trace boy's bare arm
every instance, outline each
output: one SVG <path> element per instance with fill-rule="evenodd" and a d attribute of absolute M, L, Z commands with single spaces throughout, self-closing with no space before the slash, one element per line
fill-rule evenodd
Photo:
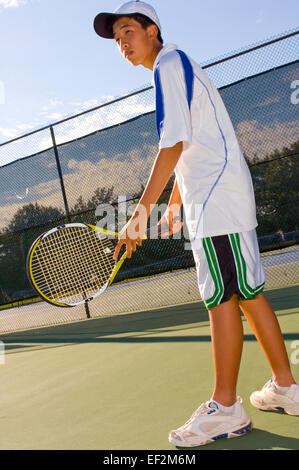
<path fill-rule="evenodd" d="M 169 207 L 176 206 L 179 208 L 182 206 L 182 201 L 181 196 L 178 185 L 177 180 L 175 180 L 175 181 L 172 192 L 170 196 L 169 202 L 168 205 Z"/>
<path fill-rule="evenodd" d="M 182 228 L 183 224 L 181 217 L 181 211 L 182 201 L 181 196 L 178 185 L 177 181 L 176 179 L 169 199 L 168 205 L 166 210 L 160 219 L 159 224 L 165 223 L 168 227 L 167 231 L 161 233 L 161 237 L 167 237 L 177 232 Z"/>
<path fill-rule="evenodd" d="M 138 205 L 141 205 L 145 208 L 147 216 L 149 216 L 152 208 L 151 206 L 157 202 L 176 166 L 182 152 L 182 142 L 178 142 L 175 146 L 161 149 L 158 154 L 155 161 L 148 181 L 142 196 L 141 197 Z M 175 184 L 173 190 L 171 197 L 172 199 L 181 200 Z M 138 210 L 137 206 L 136 213 Z"/>
<path fill-rule="evenodd" d="M 146 186 L 137 206 L 131 218 L 120 234 L 118 243 L 115 250 L 114 257 L 117 258 L 122 245 L 126 245 L 128 257 L 131 257 L 132 251 L 136 251 L 136 245 L 141 243 L 142 238 L 146 230 L 147 222 L 154 205 L 158 200 L 176 166 L 182 152 L 183 146 L 182 141 L 171 147 L 161 149 L 158 153 L 154 162 L 151 173 Z M 174 186 L 175 193 L 174 191 L 173 197 L 178 197 L 177 190 Z"/>

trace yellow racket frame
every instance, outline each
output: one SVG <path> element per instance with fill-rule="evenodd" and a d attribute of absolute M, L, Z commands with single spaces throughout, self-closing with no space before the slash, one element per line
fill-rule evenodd
<path fill-rule="evenodd" d="M 67 308 L 79 305 L 82 303 L 88 302 L 90 300 L 83 301 L 77 304 L 73 305 L 69 305 L 54 301 L 41 292 L 34 279 L 32 269 L 32 260 L 36 249 L 44 236 L 52 230 L 50 230 L 41 236 L 35 241 L 30 249 L 27 261 L 27 268 L 30 280 L 33 286 L 40 296 L 49 303 L 61 307 L 65 307 Z M 127 257 L 125 252 L 119 260 L 115 264 L 115 266 L 108 281 L 99 291 L 98 295 L 106 290 L 107 287 L 110 286 L 119 270 Z M 117 237 L 119 236 L 118 232 L 114 232 L 89 224 L 80 224 L 80 225 L 89 227 L 94 231 L 100 232 L 106 235 Z M 65 224 L 65 226 L 71 225 L 73 224 Z M 54 230 L 60 227 L 55 227 Z"/>

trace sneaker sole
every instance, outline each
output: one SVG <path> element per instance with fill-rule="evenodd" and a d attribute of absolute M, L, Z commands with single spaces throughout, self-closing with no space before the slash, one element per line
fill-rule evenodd
<path fill-rule="evenodd" d="M 294 411 L 293 409 L 284 407 L 271 405 L 266 406 L 256 405 L 252 403 L 253 406 L 263 411 L 281 412 L 290 415 L 295 416 L 299 416 L 299 411 L 295 409 Z"/>
<path fill-rule="evenodd" d="M 277 406 L 273 404 L 263 405 L 260 404 L 254 400 L 255 399 L 250 398 L 250 401 L 253 406 L 261 410 L 266 411 L 270 411 L 279 412 L 277 411 L 283 412 L 289 415 L 298 416 L 299 412 L 298 405 L 294 405 L 294 406 L 286 404 L 287 405 L 281 406 Z"/>
<path fill-rule="evenodd" d="M 229 439 L 243 436 L 244 435 L 251 431 L 252 431 L 253 427 L 252 423 L 250 420 L 247 424 L 236 430 L 230 432 L 224 433 L 208 438 L 206 441 L 198 443 L 186 444 L 182 444 L 182 442 L 174 439 L 173 438 L 169 438 L 169 442 L 178 447 L 197 447 L 212 443 L 221 438 L 225 438 Z"/>

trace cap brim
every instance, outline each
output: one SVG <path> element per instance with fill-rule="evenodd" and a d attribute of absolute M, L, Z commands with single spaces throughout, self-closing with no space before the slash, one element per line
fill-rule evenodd
<path fill-rule="evenodd" d="M 132 16 L 129 14 L 124 14 L 104 13 L 100 13 L 95 17 L 94 22 L 94 29 L 96 33 L 100 36 L 104 38 L 110 39 L 114 39 L 114 37 L 113 32 L 111 28 L 111 24 L 119 18 L 125 16 Z"/>

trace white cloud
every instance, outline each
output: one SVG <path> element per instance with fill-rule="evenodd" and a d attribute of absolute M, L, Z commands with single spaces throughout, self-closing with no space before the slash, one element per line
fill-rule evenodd
<path fill-rule="evenodd" d="M 69 104 L 76 107 L 74 110 L 73 114 L 77 114 L 82 112 L 83 111 L 99 106 L 114 99 L 114 96 L 104 95 L 100 98 L 102 99 L 93 98 L 83 101 L 74 101 Z"/>
<path fill-rule="evenodd" d="M 239 123 L 236 130 L 239 142 L 244 153 L 250 158 L 252 158 L 256 155 L 261 158 L 272 153 L 276 150 L 281 150 L 298 140 L 298 121 L 290 121 L 283 123 L 274 121 L 272 125 L 264 125 L 256 120 L 247 120 Z"/>
<path fill-rule="evenodd" d="M 154 111 L 154 99 L 148 99 L 148 95 L 145 103 L 143 93 L 139 95 L 135 95 L 122 101 L 109 105 L 103 107 L 97 110 L 67 121 L 55 127 L 56 142 L 58 144 L 70 141 L 107 127 L 112 126 L 144 113 Z M 102 96 L 99 100 L 95 98 L 79 102 L 65 103 L 55 97 L 48 100 L 40 109 L 39 118 L 32 122 L 24 123 L 18 122 L 14 128 L 10 127 L 0 127 L 0 141 L 4 142 L 45 126 L 56 122 L 71 116 L 71 112 L 66 112 L 66 105 L 75 105 L 79 108 L 72 112 L 76 114 L 112 100 L 113 96 Z M 48 129 L 34 134 L 32 138 L 20 139 L 12 145 L 0 147 L 0 166 L 6 164 L 23 157 L 46 149 L 52 146 L 52 141 Z"/>
<path fill-rule="evenodd" d="M 41 108 L 42 112 L 41 114 L 50 110 L 56 109 L 59 106 L 63 104 L 63 101 L 59 99 L 55 98 L 51 98 L 47 101 L 49 102 Z"/>
<path fill-rule="evenodd" d="M 125 196 L 133 194 L 141 189 L 141 184 L 146 182 L 158 148 L 154 145 L 148 145 L 141 148 L 134 148 L 129 153 L 114 155 L 113 158 L 100 158 L 97 162 L 93 163 L 88 160 L 80 161 L 73 159 L 69 160 L 68 167 L 74 171 L 64 175 L 64 182 L 70 207 L 74 206 L 77 200 L 80 195 L 86 200 L 90 199 L 94 192 L 98 187 L 103 188 L 109 188 L 114 186 L 114 196 Z M 63 205 L 60 187 L 59 178 L 40 183 L 34 186 L 29 187 L 28 192 L 29 196 L 34 198 L 40 205 L 58 207 L 63 210 Z M 11 193 L 6 196 L 7 205 L 3 202 L 0 208 L 0 229 L 7 226 L 13 215 L 18 209 L 28 202 L 25 197 L 21 202 L 15 192 L 13 187 Z M 26 186 L 25 175 L 24 177 L 24 183 Z M 125 173 L 126 178 L 122 177 Z"/>
<path fill-rule="evenodd" d="M 31 123 L 24 123 L 18 122 L 14 128 L 4 127 L 0 127 L 0 135 L 6 140 L 12 139 L 31 130 L 35 126 Z"/>
<path fill-rule="evenodd" d="M 129 119 L 147 112 L 154 111 L 155 107 L 154 102 L 154 98 L 150 99 L 147 95 L 145 104 L 143 93 L 131 96 L 123 101 L 119 101 L 73 119 L 67 121 L 60 125 L 55 127 L 56 140 L 57 144 L 66 142 L 83 136 L 98 130 L 124 122 Z M 77 101 L 66 103 L 56 97 L 49 98 L 37 114 L 38 118 L 34 122 L 18 123 L 15 128 L 9 127 L 0 127 L 0 139 L 3 142 L 21 136 L 26 133 L 54 123 L 61 120 L 91 109 L 114 99 L 112 95 L 104 95 L 99 98 L 93 98 L 82 101 Z M 30 141 L 24 148 L 24 141 L 20 140 L 13 150 L 13 155 L 9 156 L 6 153 L 6 149 L 0 148 L 0 165 L 1 165 L 45 149 L 52 146 L 52 141 L 49 132 L 46 131 L 41 133 L 37 133 L 32 141 L 33 145 L 30 147 Z M 72 105 L 72 112 L 67 108 Z"/>
<path fill-rule="evenodd" d="M 134 193 L 140 189 L 141 184 L 147 180 L 157 149 L 156 145 L 147 144 L 141 148 L 136 147 L 126 154 L 119 154 L 111 156 L 105 156 L 99 148 L 98 161 L 80 160 L 72 159 L 68 160 L 68 167 L 72 172 L 63 176 L 70 207 L 74 205 L 78 197 L 82 194 L 83 200 L 88 200 L 99 186 L 108 188 L 113 186 L 115 195 L 128 195 Z M 239 122 L 237 129 L 237 134 L 242 148 L 249 158 L 256 154 L 261 157 L 271 153 L 276 149 L 281 149 L 298 139 L 298 121 L 292 121 L 283 123 L 275 122 L 270 125 L 264 125 L 256 120 Z M 40 183 L 29 188 L 29 195 L 37 200 L 40 205 L 51 206 L 63 208 L 58 179 Z M 26 198 L 20 202 L 17 198 L 15 192 L 12 187 L 12 193 L 6 197 L 7 204 L 2 203 L 0 210 L 0 228 L 7 225 L 13 214 L 26 202 Z M 83 126 L 85 130 L 93 123 L 86 121 Z M 67 129 L 70 133 L 75 130 Z M 63 137 L 70 137 L 69 133 Z M 26 180 L 24 180 L 24 187 L 26 187 Z M 126 178 L 122 177 L 125 173 Z"/>
<path fill-rule="evenodd" d="M 138 95 L 135 95 L 123 101 L 117 102 L 94 111 L 67 121 L 55 127 L 56 142 L 59 144 L 84 136 L 101 129 L 122 123 L 129 119 L 147 112 L 154 111 L 155 107 L 154 100 L 148 101 L 146 105 L 142 100 L 142 96 Z M 51 146 L 52 145 L 50 135 L 40 141 L 39 149 L 42 150 Z M 86 106 L 88 109 L 99 104 L 96 100 L 89 100 L 85 102 L 81 102 L 81 110 L 77 110 L 77 112 L 83 111 L 82 107 Z M 103 103 L 102 98 L 100 103 Z"/>
<path fill-rule="evenodd" d="M 28 3 L 28 0 L 0 0 L 0 7 L 5 8 L 17 8 Z"/>
<path fill-rule="evenodd" d="M 8 140 L 16 137 L 17 135 L 17 133 L 16 128 L 0 127 L 0 133 L 4 138 Z"/>
<path fill-rule="evenodd" d="M 271 98 L 267 98 L 263 101 L 257 104 L 253 107 L 253 109 L 261 107 L 261 108 L 265 108 L 263 107 L 268 106 L 275 103 L 279 103 L 280 102 L 280 98 L 278 97 L 269 97 Z"/>
<path fill-rule="evenodd" d="M 61 120 L 63 118 L 63 114 L 62 114 L 58 112 L 52 112 L 54 113 L 47 114 L 47 119 L 52 122 Z"/>

